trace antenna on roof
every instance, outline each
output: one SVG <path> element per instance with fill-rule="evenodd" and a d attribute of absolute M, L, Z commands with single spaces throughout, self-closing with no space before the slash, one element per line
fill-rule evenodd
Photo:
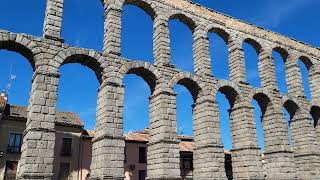
<path fill-rule="evenodd" d="M 7 86 L 6 90 L 8 94 L 10 90 L 11 89 L 13 80 L 17 79 L 16 78 L 16 75 L 13 75 L 12 72 L 12 67 L 13 67 L 11 63 L 10 72 L 10 73 L 9 77 Z"/>

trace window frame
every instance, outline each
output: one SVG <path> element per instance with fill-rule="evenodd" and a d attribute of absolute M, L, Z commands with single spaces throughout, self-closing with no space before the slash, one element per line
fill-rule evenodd
<path fill-rule="evenodd" d="M 192 170 L 193 168 L 193 162 L 191 158 L 183 158 L 183 169 L 188 170 Z"/>
<path fill-rule="evenodd" d="M 65 137 L 63 138 L 62 139 L 60 154 L 62 156 L 71 156 L 72 154 L 72 138 Z M 69 141 L 64 141 L 67 140 Z M 64 143 L 67 142 L 69 143 Z"/>
<path fill-rule="evenodd" d="M 7 146 L 7 152 L 10 153 L 21 153 L 22 139 L 23 138 L 21 133 L 9 133 L 9 136 Z M 19 142 L 18 146 L 16 143 L 17 143 L 17 137 L 18 137 L 20 136 L 20 137 L 18 144 Z M 13 136 L 13 141 L 11 141 L 11 140 Z"/>
<path fill-rule="evenodd" d="M 183 170 L 193 170 L 194 166 L 193 168 L 193 155 L 189 154 L 184 155 L 180 154 L 180 158 L 181 162 L 180 160 L 181 164 L 180 165 Z"/>
<path fill-rule="evenodd" d="M 147 163 L 147 147 L 141 146 L 139 148 L 139 163 L 143 163 L 143 164 Z M 143 148 L 143 152 L 142 150 Z"/>

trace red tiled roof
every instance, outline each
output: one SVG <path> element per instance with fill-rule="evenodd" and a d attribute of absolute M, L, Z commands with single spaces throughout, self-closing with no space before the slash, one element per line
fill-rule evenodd
<path fill-rule="evenodd" d="M 142 131 L 132 132 L 125 135 L 125 140 L 128 141 L 140 142 L 147 143 L 149 140 L 149 131 L 150 130 L 146 129 Z M 187 152 L 193 152 L 194 146 L 193 138 L 190 136 L 188 136 L 178 135 L 178 139 L 179 139 L 182 141 L 179 143 L 180 151 Z"/>
<path fill-rule="evenodd" d="M 143 142 L 148 142 L 149 140 L 149 131 L 150 130 L 146 129 L 143 131 L 132 132 L 125 135 L 125 140 L 128 141 Z"/>
<path fill-rule="evenodd" d="M 94 137 L 96 133 L 95 134 L 95 130 L 86 130 L 87 134 L 92 137 Z"/>
<path fill-rule="evenodd" d="M 230 150 L 224 150 L 224 154 L 228 154 L 231 155 L 232 154 Z"/>
<path fill-rule="evenodd" d="M 83 124 L 80 118 L 76 113 L 70 112 L 57 112 L 56 114 L 56 118 L 55 122 L 57 123 L 69 125 L 83 126 Z M 4 113 L 4 117 L 18 118 L 26 121 L 27 117 L 27 107 L 20 106 L 14 105 L 7 105 L 7 106 Z"/>
<path fill-rule="evenodd" d="M 146 129 L 142 131 L 131 132 L 127 134 L 124 135 L 125 141 L 135 142 L 140 143 L 147 143 L 149 140 L 149 129 Z M 180 152 L 193 152 L 195 147 L 195 143 L 193 142 L 193 138 L 192 136 L 178 135 L 178 139 L 182 141 L 179 144 Z M 95 133 L 94 129 L 90 131 L 87 131 L 88 135 L 92 137 L 94 137 Z M 231 154 L 231 152 L 227 150 L 224 150 L 224 153 L 227 154 Z"/>
<path fill-rule="evenodd" d="M 76 113 L 72 112 L 57 112 L 56 117 L 56 122 L 69 124 L 73 124 L 81 126 L 83 126 L 83 124 L 80 118 Z"/>
<path fill-rule="evenodd" d="M 193 152 L 193 151 L 195 147 L 195 146 L 194 142 L 188 141 L 182 141 L 179 143 L 180 151 L 185 152 Z"/>

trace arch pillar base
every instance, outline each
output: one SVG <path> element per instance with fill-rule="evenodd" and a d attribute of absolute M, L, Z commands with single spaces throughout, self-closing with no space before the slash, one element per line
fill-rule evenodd
<path fill-rule="evenodd" d="M 264 153 L 265 161 L 265 166 L 267 173 L 267 179 L 270 180 L 292 180 L 297 179 L 295 165 L 293 153 L 292 151 L 276 151 L 272 152 L 270 151 Z"/>
<path fill-rule="evenodd" d="M 147 160 L 148 164 L 147 179 L 150 180 L 181 180 L 180 172 L 180 168 L 179 141 L 173 141 L 159 140 L 161 141 L 148 143 L 148 153 Z"/>
<path fill-rule="evenodd" d="M 259 152 L 259 148 L 251 147 L 247 147 L 249 148 L 241 148 L 233 149 L 231 150 L 232 154 L 232 165 L 233 175 L 234 179 L 250 179 L 261 180 L 265 180 L 265 173 L 263 172 L 263 168 L 261 158 L 261 153 Z"/>
<path fill-rule="evenodd" d="M 281 112 L 281 109 L 276 108 L 269 103 L 268 102 L 266 109 L 262 118 L 262 121 L 264 129 L 264 141 L 265 146 L 264 159 L 265 163 L 263 164 L 267 175 L 267 179 L 276 180 L 280 179 L 281 180 L 288 180 L 297 178 L 293 152 L 290 143 L 286 124 L 283 112 Z M 273 137 L 277 137 L 276 139 Z"/>
<path fill-rule="evenodd" d="M 224 166 L 224 162 L 225 160 L 223 147 L 224 146 L 220 145 L 211 144 L 196 148 L 195 147 L 193 156 L 194 160 L 194 179 L 200 180 L 204 180 L 211 179 L 228 180 L 227 179 Z"/>
<path fill-rule="evenodd" d="M 294 154 L 297 171 L 298 179 L 305 180 L 314 180 L 319 179 L 320 175 L 320 154 L 310 153 L 304 153 L 299 154 Z"/>
<path fill-rule="evenodd" d="M 319 179 L 320 175 L 320 155 L 318 152 L 315 130 L 311 122 L 309 112 L 298 110 L 294 116 L 291 120 L 291 133 L 293 140 L 293 148 L 295 161 L 297 172 L 298 179 L 311 179 L 311 180 L 315 179 Z"/>
<path fill-rule="evenodd" d="M 318 122 L 316 128 L 316 141 L 318 142 L 318 146 L 320 146 L 320 122 Z M 318 121 L 319 121 L 319 120 L 318 119 Z"/>
<path fill-rule="evenodd" d="M 21 160 L 19 162 L 17 173 L 17 180 L 47 180 L 54 179 L 54 172 L 53 174 L 54 168 L 53 166 L 54 162 L 54 155 L 53 148 L 55 145 L 55 132 L 47 132 L 43 130 L 34 130 L 32 129 L 25 132 L 24 140 L 24 144 L 22 146 L 23 151 L 21 156 Z M 42 144 L 46 147 L 44 149 L 40 149 L 32 145 L 34 141 L 38 144 Z M 37 158 L 40 163 L 36 163 Z"/>
<path fill-rule="evenodd" d="M 125 142 L 122 137 L 103 136 L 99 138 L 93 139 L 91 171 L 91 179 L 96 180 L 117 180 L 124 179 L 124 152 Z"/>
<path fill-rule="evenodd" d="M 175 178 L 165 177 L 159 177 L 155 178 L 145 178 L 148 180 L 182 180 L 182 178 L 180 177 Z"/>
<path fill-rule="evenodd" d="M 102 177 L 92 177 L 88 179 L 93 180 L 121 180 L 125 179 L 124 175 L 123 177 L 116 177 L 108 176 L 104 176 Z"/>
<path fill-rule="evenodd" d="M 50 180 L 54 179 L 54 174 L 52 173 L 46 174 L 42 174 L 40 175 L 36 173 L 28 173 L 26 174 L 22 175 L 24 176 L 19 176 L 18 175 L 17 180 Z"/>
<path fill-rule="evenodd" d="M 97 112 L 96 131 L 95 136 L 92 142 L 92 162 L 90 167 L 91 171 L 91 175 L 90 179 L 96 179 L 100 180 L 105 179 L 118 179 L 124 176 L 124 166 L 125 154 L 124 156 L 125 141 L 123 136 L 122 123 L 123 100 L 124 90 L 124 86 L 112 82 L 104 81 L 100 86 L 98 94 L 97 107 Z"/>

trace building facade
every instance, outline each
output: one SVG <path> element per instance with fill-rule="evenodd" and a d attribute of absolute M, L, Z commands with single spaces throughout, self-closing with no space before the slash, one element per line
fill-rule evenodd
<path fill-rule="evenodd" d="M 146 129 L 142 131 L 131 132 L 125 135 L 125 180 L 144 180 L 147 176 L 147 151 L 149 140 L 149 129 Z M 180 166 L 180 176 L 182 180 L 193 180 L 193 154 L 195 146 L 194 139 L 190 136 L 178 135 L 179 142 Z M 232 161 L 231 152 L 224 150 L 225 157 L 224 161 L 225 167 L 225 172 L 226 176 L 229 180 L 233 179 L 232 166 Z"/>
<path fill-rule="evenodd" d="M 132 132 L 125 135 L 125 180 L 145 180 L 147 176 L 147 162 L 148 160 L 147 151 L 149 139 L 149 128 L 142 131 Z M 179 145 L 180 147 L 180 166 L 181 178 L 184 180 L 189 180 L 193 178 L 193 153 L 194 143 L 192 137 L 182 136 L 178 136 L 180 141 Z"/>
<path fill-rule="evenodd" d="M 55 122 L 55 131 L 56 137 L 55 141 L 54 172 L 54 179 L 61 180 L 75 180 L 84 179 L 89 171 L 91 160 L 91 151 L 85 151 L 92 145 L 91 140 L 92 139 L 83 129 L 83 125 L 80 119 L 75 113 L 65 112 L 58 112 Z M 15 180 L 17 175 L 18 163 L 21 156 L 22 144 L 22 140 L 25 132 L 27 119 L 27 108 L 25 107 L 11 105 L 6 103 L 7 102 L 7 98 L 3 92 L 0 97 L 0 173 L 0 180 Z M 41 146 L 41 144 L 36 144 L 36 142 L 29 142 L 36 146 Z M 47 153 L 44 150 L 43 153 Z"/>

